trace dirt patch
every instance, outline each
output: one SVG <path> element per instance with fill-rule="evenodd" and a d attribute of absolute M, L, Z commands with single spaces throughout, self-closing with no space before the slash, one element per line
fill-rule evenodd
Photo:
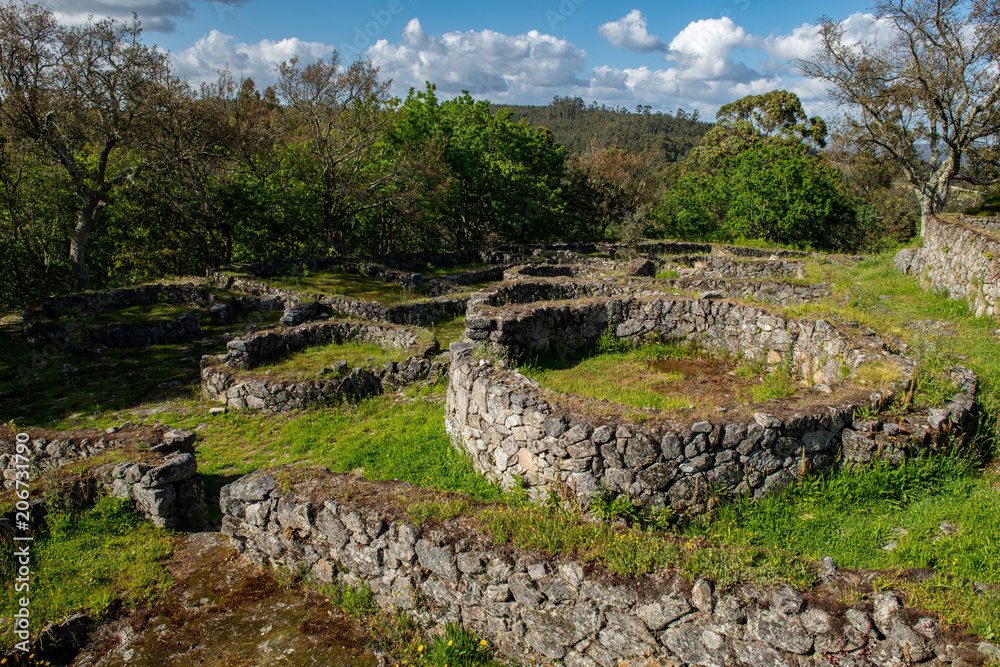
<path fill-rule="evenodd" d="M 140 609 L 99 626 L 71 663 L 72 667 L 161 667 L 165 665 L 199 665 L 219 667 L 253 667 L 278 664 L 294 666 L 320 664 L 365 667 L 378 664 L 376 657 L 363 649 L 363 638 L 351 627 L 349 621 L 319 593 L 281 584 L 273 575 L 238 557 L 228 538 L 218 533 L 196 533 L 181 540 L 167 566 L 176 583 L 171 592 L 147 609 Z"/>
<path fill-rule="evenodd" d="M 736 361 L 720 358 L 705 357 L 696 359 L 658 359 L 647 362 L 652 369 L 676 379 L 671 379 L 653 388 L 657 392 L 667 396 L 678 395 L 707 400 L 718 407 L 735 410 L 746 399 L 749 388 L 759 383 L 759 378 L 735 375 Z"/>

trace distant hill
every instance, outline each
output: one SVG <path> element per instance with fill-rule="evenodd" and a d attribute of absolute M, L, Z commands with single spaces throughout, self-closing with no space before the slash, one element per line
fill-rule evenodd
<path fill-rule="evenodd" d="M 537 127 L 546 127 L 553 133 L 555 140 L 573 153 L 584 153 L 595 138 L 609 146 L 616 143 L 619 148 L 632 152 L 639 152 L 651 148 L 658 156 L 657 162 L 668 163 L 679 161 L 694 146 L 713 124 L 699 120 L 698 112 L 691 114 L 679 109 L 676 115 L 668 113 L 651 113 L 648 106 L 631 111 L 623 107 L 609 107 L 593 103 L 589 106 L 579 97 L 556 97 L 546 106 L 496 104 L 490 106 L 493 112 L 506 108 L 511 110 L 513 120 L 526 122 Z"/>

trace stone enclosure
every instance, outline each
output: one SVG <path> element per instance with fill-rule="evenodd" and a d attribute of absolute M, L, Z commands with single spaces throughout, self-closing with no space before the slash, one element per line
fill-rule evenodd
<path fill-rule="evenodd" d="M 54 344 L 82 354 L 92 353 L 103 348 L 131 348 L 177 343 L 199 336 L 201 332 L 201 312 L 209 316 L 211 324 L 229 324 L 236 315 L 248 312 L 279 310 L 283 307 L 282 301 L 274 299 L 261 299 L 251 296 L 219 296 L 214 289 L 192 283 L 180 284 L 154 285 L 82 293 L 46 299 L 31 304 L 22 316 L 29 337 L 42 344 Z M 200 312 L 184 312 L 169 321 L 127 325 L 114 324 L 102 326 L 93 326 L 81 323 L 62 323 L 58 320 L 65 315 L 85 320 L 87 316 L 137 306 L 152 306 L 160 303 L 182 304 L 191 306 Z"/>
<path fill-rule="evenodd" d="M 354 402 L 388 389 L 422 381 L 434 380 L 446 372 L 446 363 L 433 357 L 439 349 L 430 332 L 409 327 L 369 322 L 324 320 L 283 329 L 265 331 L 229 341 L 227 355 L 202 358 L 201 381 L 203 395 L 236 410 L 260 410 L 282 412 L 318 406 Z M 374 344 L 387 349 L 407 350 L 413 353 L 406 361 L 388 363 L 381 367 L 347 368 L 346 363 L 319 379 L 289 379 L 244 372 L 293 352 L 312 347 L 349 342 Z"/>
<path fill-rule="evenodd" d="M 944 291 L 950 298 L 966 300 L 975 316 L 1000 317 L 1000 239 L 996 234 L 998 226 L 996 218 L 973 218 L 960 216 L 958 223 L 931 216 L 922 226 L 923 247 L 915 249 L 904 249 L 898 252 L 893 261 L 900 272 L 916 276 L 923 287 Z"/>
<path fill-rule="evenodd" d="M 668 574 L 639 577 L 614 577 L 573 557 L 558 558 L 493 543 L 467 516 L 421 525 L 408 519 L 404 512 L 416 490 L 396 482 L 375 483 L 314 470 L 289 468 L 248 475 L 222 489 L 223 530 L 245 556 L 259 563 L 312 573 L 319 581 L 368 586 L 382 609 L 404 612 L 424 628 L 432 628 L 447 622 L 461 623 L 518 664 L 561 664 L 571 667 L 698 665 L 709 667 L 760 667 L 766 665 L 854 666 L 973 665 L 998 651 L 994 645 L 944 631 L 934 616 L 905 608 L 901 598 L 891 591 L 875 595 L 873 604 L 848 606 L 837 600 L 836 586 L 850 582 L 858 573 L 841 572 L 830 558 L 819 566 L 819 577 L 832 589 L 805 595 L 787 587 L 770 590 L 752 586 L 737 586 L 722 590 L 705 578 L 692 583 Z"/>
<path fill-rule="evenodd" d="M 169 528 L 200 526 L 207 516 L 203 488 L 194 453 L 195 434 L 181 429 L 164 430 L 133 428 L 127 432 L 99 435 L 50 438 L 37 434 L 29 440 L 31 453 L 27 458 L 34 476 L 55 474 L 69 464 L 100 456 L 118 448 L 128 451 L 124 461 L 103 463 L 98 460 L 81 475 L 76 476 L 71 487 L 63 490 L 71 502 L 78 505 L 89 503 L 100 492 L 132 501 L 138 513 L 158 526 Z M 9 431 L 0 432 L 0 467 L 3 473 L 5 490 L 12 488 L 20 460 L 16 458 L 16 434 Z M 148 443 L 137 447 L 136 440 Z"/>
<path fill-rule="evenodd" d="M 915 361 L 888 348 L 873 330 L 842 330 L 821 319 L 788 319 L 765 308 L 727 301 L 722 294 L 771 296 L 784 305 L 829 295 L 829 286 L 738 281 L 700 282 L 701 286 L 719 287 L 692 298 L 664 292 L 679 281 L 603 281 L 562 277 L 536 278 L 523 276 L 470 297 L 465 337 L 490 352 L 485 355 L 469 344 L 453 344 L 445 423 L 456 447 L 472 457 L 475 468 L 507 488 L 524 485 L 536 499 L 553 493 L 587 507 L 596 496 L 624 497 L 647 508 L 702 509 L 708 495 L 761 497 L 782 488 L 806 472 L 831 470 L 834 466 L 877 459 L 894 463 L 940 445 L 950 432 L 960 432 L 971 423 L 974 410 L 975 375 L 959 367 L 951 372 L 958 391 L 947 404 L 890 424 L 856 417 L 861 411 L 878 412 L 911 387 Z M 711 351 L 789 369 L 815 388 L 800 391 L 805 398 L 741 416 L 724 412 L 686 422 L 650 409 L 618 409 L 602 401 L 548 391 L 508 366 L 538 356 L 563 355 L 592 347 L 602 334 L 638 343 L 648 336 L 690 340 Z M 896 378 L 879 389 L 835 389 L 873 362 L 899 370 Z M 749 263 L 721 260 L 713 270 L 725 273 L 729 265 L 752 266 L 755 273 L 767 274 L 767 264 L 778 277 L 801 271 L 801 264 L 780 259 Z"/>

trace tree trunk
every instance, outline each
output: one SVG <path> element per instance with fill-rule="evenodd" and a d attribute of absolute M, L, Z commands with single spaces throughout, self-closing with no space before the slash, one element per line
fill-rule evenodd
<path fill-rule="evenodd" d="M 85 251 L 88 237 L 96 222 L 103 205 L 98 197 L 91 195 L 83 196 L 83 203 L 78 211 L 78 221 L 70 240 L 69 259 L 74 287 L 78 292 L 87 289 L 90 285 L 90 279 L 85 262 Z"/>
<path fill-rule="evenodd" d="M 942 196 L 938 191 L 926 192 L 928 191 L 917 191 L 917 196 L 920 204 L 921 218 L 921 238 L 924 238 L 925 222 L 931 217 L 941 212 L 944 207 L 946 195 Z"/>
<path fill-rule="evenodd" d="M 335 255 L 342 256 L 346 254 L 342 227 L 340 223 L 339 216 L 335 213 L 333 201 L 324 201 L 323 212 L 323 227 L 328 247 L 333 250 Z"/>

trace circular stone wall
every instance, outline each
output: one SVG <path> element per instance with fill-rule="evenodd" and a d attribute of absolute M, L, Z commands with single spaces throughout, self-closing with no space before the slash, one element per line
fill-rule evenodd
<path fill-rule="evenodd" d="M 402 326 L 368 322 L 325 321 L 306 324 L 294 328 L 265 331 L 229 342 L 227 355 L 202 357 L 201 366 L 202 394 L 236 410 L 260 410 L 279 412 L 357 401 L 380 393 L 389 388 L 438 378 L 446 372 L 447 363 L 431 358 L 439 349 L 430 332 Z M 349 343 L 372 343 L 385 349 L 408 350 L 413 353 L 405 362 L 391 362 L 379 367 L 345 367 L 319 379 L 285 379 L 247 371 L 268 363 L 288 353 L 311 347 Z"/>
<path fill-rule="evenodd" d="M 968 425 L 974 406 L 975 376 L 962 368 L 953 373 L 961 392 L 945 405 L 902 425 L 854 420 L 857 409 L 878 410 L 890 403 L 898 392 L 909 388 L 915 361 L 889 350 L 873 332 L 845 333 L 823 320 L 789 319 L 760 308 L 710 299 L 663 297 L 593 298 L 575 302 L 489 306 L 474 298 L 467 319 L 467 336 L 513 362 L 535 355 L 556 354 L 587 348 L 604 332 L 637 342 L 649 334 L 693 340 L 706 349 L 789 367 L 817 385 L 834 385 L 866 364 L 882 361 L 900 368 L 900 379 L 877 392 L 854 392 L 850 401 L 829 405 L 814 401 L 800 409 L 785 406 L 781 417 L 763 410 L 742 418 L 730 415 L 686 423 L 649 409 L 616 411 L 609 402 L 549 392 L 500 361 L 476 354 L 471 343 L 453 344 L 445 424 L 457 448 L 471 455 L 475 467 L 507 488 L 524 484 L 534 497 L 545 497 L 551 491 L 586 506 L 603 491 L 651 507 L 700 507 L 707 495 L 759 497 L 779 489 L 807 471 L 826 471 L 841 462 L 883 460 L 894 463 L 942 442 L 949 431 Z"/>

